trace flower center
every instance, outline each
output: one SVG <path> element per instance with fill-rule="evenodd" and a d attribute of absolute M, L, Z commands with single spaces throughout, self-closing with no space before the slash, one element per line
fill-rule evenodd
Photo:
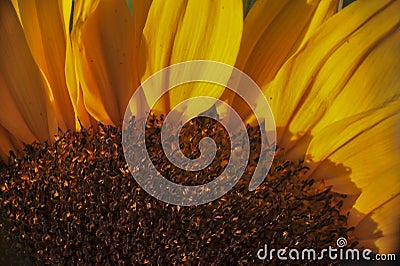
<path fill-rule="evenodd" d="M 26 145 L 21 159 L 11 156 L 9 164 L 1 166 L 0 188 L 0 236 L 2 240 L 2 258 L 22 257 L 35 262 L 60 264 L 93 263 L 143 262 L 152 263 L 214 262 L 227 263 L 260 263 L 256 252 L 266 244 L 272 249 L 313 248 L 318 251 L 335 245 L 336 239 L 347 236 L 349 229 L 346 224 L 346 218 L 340 211 L 345 195 L 335 194 L 322 185 L 304 176 L 308 169 L 302 163 L 276 159 L 265 181 L 254 191 L 248 191 L 247 186 L 258 160 L 260 149 L 260 133 L 258 127 L 247 127 L 252 150 L 245 173 L 233 189 L 219 199 L 205 205 L 186 207 L 169 205 L 154 198 L 141 189 L 129 173 L 121 145 L 121 128 L 101 125 L 97 128 L 78 132 L 67 132 L 56 138 L 55 144 L 37 143 Z M 192 173 L 187 173 L 169 164 L 166 157 L 160 153 L 160 132 L 162 120 L 154 117 L 148 120 L 146 135 L 147 146 L 151 158 L 157 169 L 171 181 L 188 185 L 204 184 L 216 178 L 229 160 L 230 142 L 226 132 L 219 123 L 209 118 L 197 118 L 186 124 L 180 134 L 181 149 L 188 158 L 199 157 L 198 143 L 203 136 L 213 137 L 218 147 L 216 159 L 206 169 Z"/>

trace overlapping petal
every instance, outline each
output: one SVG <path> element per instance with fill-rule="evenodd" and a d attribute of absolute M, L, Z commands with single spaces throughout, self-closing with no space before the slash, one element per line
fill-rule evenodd
<path fill-rule="evenodd" d="M 334 1 L 322 1 L 318 0 L 308 1 L 304 0 L 298 1 L 281 1 L 267 0 L 265 1 L 257 1 L 252 8 L 244 21 L 243 36 L 236 66 L 247 74 L 261 87 L 269 83 L 275 76 L 284 63 L 294 54 L 299 47 L 316 29 L 336 12 L 338 4 Z M 245 108 L 240 98 L 226 91 L 223 96 L 224 100 L 230 101 L 235 108 L 245 116 L 251 115 L 251 111 Z"/>
<path fill-rule="evenodd" d="M 87 111 L 84 102 L 83 92 L 76 69 L 77 59 L 74 55 L 74 51 L 72 47 L 71 37 L 70 33 L 71 29 L 70 30 L 71 25 L 76 24 L 78 20 L 79 16 L 74 16 L 75 19 L 71 18 L 71 14 L 73 10 L 73 1 L 64 1 L 60 0 L 62 4 L 64 30 L 66 38 L 66 49 L 65 70 L 66 82 L 74 112 L 77 119 L 76 122 L 76 129 L 80 129 L 81 123 L 84 127 L 89 128 L 93 124 L 94 120 Z"/>
<path fill-rule="evenodd" d="M 18 8 L 23 29 L 28 45 L 35 60 L 38 66 L 44 74 L 50 86 L 53 100 L 53 104 L 56 114 L 59 127 L 63 130 L 75 128 L 75 116 L 69 93 L 67 87 L 65 75 L 66 39 L 67 29 L 64 28 L 64 17 L 63 12 L 70 12 L 70 8 L 66 9 L 61 5 L 71 5 L 72 1 L 21 1 L 18 1 Z"/>
<path fill-rule="evenodd" d="M 279 1 L 268 0 L 264 1 L 256 1 L 246 18 L 244 23 L 242 44 L 238 58 L 237 66 L 249 75 L 260 87 L 271 81 L 285 61 L 293 54 L 302 43 L 312 33 L 325 21 L 335 13 L 337 8 L 335 1 L 322 1 L 318 0 L 308 1 Z"/>
<path fill-rule="evenodd" d="M 380 253 L 391 254 L 398 252 L 399 240 L 399 224 L 400 216 L 399 218 L 400 195 L 397 195 L 387 201 L 366 215 L 363 215 L 361 220 L 356 224 L 354 233 L 358 240 L 360 246 L 374 248 L 375 253 L 378 249 Z M 350 216 L 357 216 L 357 212 L 354 208 Z"/>
<path fill-rule="evenodd" d="M 400 13 L 400 1 L 357 1 L 327 21 L 280 70 L 273 82 L 265 87 L 265 93 L 275 114 L 276 123 L 279 128 L 278 137 L 281 146 L 287 149 L 289 158 L 300 158 L 308 144 L 309 136 L 333 122 L 354 114 L 379 106 L 388 101 L 399 97 L 400 87 L 398 76 L 400 66 L 399 61 L 399 29 L 400 17 L 396 14 Z M 342 21 L 347 21 L 342 27 L 338 26 Z M 296 147 L 296 151 L 290 151 L 291 147 Z"/>
<path fill-rule="evenodd" d="M 155 72 L 175 63 L 199 59 L 220 61 L 241 68 L 261 86 L 273 110 L 278 128 L 278 145 L 286 150 L 286 158 L 302 159 L 306 153 L 312 179 L 322 179 L 337 192 L 346 194 L 353 200 L 348 223 L 356 226 L 354 233 L 360 243 L 381 252 L 394 252 L 398 246 L 400 198 L 399 194 L 400 122 L 400 85 L 398 74 L 400 70 L 400 2 L 392 0 L 373 1 L 361 0 L 332 17 L 337 7 L 336 1 L 309 0 L 293 1 L 257 1 L 246 18 L 243 27 L 242 0 L 203 1 L 191 0 L 133 0 L 131 13 L 124 0 L 76 0 L 72 23 L 70 18 L 73 1 L 38 1 L 12 0 L 0 4 L 0 93 L 3 101 L 0 107 L 0 156 L 7 157 L 9 148 L 21 148 L 21 141 L 27 142 L 51 139 L 59 126 L 63 129 L 76 127 L 76 116 L 87 127 L 95 120 L 116 125 L 121 121 L 130 97 L 139 84 Z M 187 84 L 164 97 L 155 109 L 164 113 L 185 99 L 201 95 L 220 97 L 225 88 L 208 84 Z M 224 95 L 236 109 L 244 106 L 242 101 L 229 94 Z M 158 96 L 162 88 L 154 88 L 154 92 L 143 95 L 143 103 Z M 202 112 L 211 106 L 198 106 L 189 110 L 189 114 Z M 131 106 L 133 111 L 141 106 Z M 70 36 L 70 22 L 73 26 Z"/>
<path fill-rule="evenodd" d="M 73 28 L 71 36 L 72 44 L 72 55 L 75 59 L 74 66 L 79 80 L 79 84 L 82 88 L 82 95 L 78 86 L 77 91 L 76 98 L 83 96 L 84 105 L 88 111 L 96 120 L 109 124 L 118 124 L 121 120 L 127 104 L 132 93 L 138 85 L 138 78 L 134 58 L 135 43 L 134 20 L 126 3 L 124 0 L 119 0 L 115 1 L 76 1 L 75 6 Z M 137 11 L 146 13 L 146 9 Z"/>
<path fill-rule="evenodd" d="M 2 101 L 0 113 L 0 123 L 3 127 L 14 135 L 16 139 L 26 142 L 30 142 L 36 139 L 42 141 L 48 139 L 52 136 L 57 133 L 57 123 L 54 111 L 50 102 L 51 94 L 42 75 L 33 58 L 27 43 L 19 20 L 11 2 L 6 1 L 0 5 L 0 94 L 2 97 Z"/>
<path fill-rule="evenodd" d="M 318 133 L 312 140 L 307 151 L 309 164 L 311 168 L 311 177 L 317 179 L 323 179 L 326 186 L 332 186 L 333 191 L 353 195 L 358 194 L 349 218 L 349 224 L 357 227 L 356 233 L 357 237 L 364 240 L 379 239 L 376 245 L 381 252 L 394 252 L 397 247 L 396 245 L 389 245 L 380 238 L 388 236 L 393 237 L 394 233 L 399 234 L 400 224 L 400 205 L 392 206 L 391 213 L 385 209 L 384 220 L 379 214 L 386 205 L 400 195 L 400 181 L 399 177 L 400 169 L 400 142 L 398 137 L 400 133 L 400 101 L 398 100 L 381 107 L 334 123 Z M 365 229 L 359 228 L 358 224 L 365 224 L 369 218 L 377 225 L 369 228 L 370 232 Z M 382 231 L 380 235 L 375 234 L 374 227 Z M 393 225 L 386 227 L 388 223 Z M 347 171 L 343 171 L 344 166 Z"/>

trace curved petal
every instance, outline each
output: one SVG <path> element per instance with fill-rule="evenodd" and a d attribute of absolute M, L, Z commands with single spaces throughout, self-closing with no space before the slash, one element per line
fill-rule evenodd
<path fill-rule="evenodd" d="M 191 0 L 185 1 L 168 0 L 170 1 L 158 0 L 153 1 L 143 33 L 144 37 L 141 44 L 141 65 L 143 72 L 142 81 L 159 70 L 175 63 L 192 60 L 212 60 L 234 65 L 239 50 L 243 21 L 242 4 L 241 0 L 201 1 Z M 166 112 L 184 99 L 198 95 L 205 95 L 218 97 L 223 93 L 223 88 L 207 84 L 192 84 L 183 86 L 178 90 L 171 91 L 169 99 L 164 97 L 156 111 Z M 145 95 L 149 99 L 158 98 L 161 89 L 155 88 L 151 94 Z M 206 110 L 211 106 L 199 106 L 199 110 L 192 110 L 196 113 Z"/>
<path fill-rule="evenodd" d="M 60 128 L 64 130 L 75 128 L 75 117 L 74 112 L 67 87 L 65 75 L 65 67 L 66 45 L 65 32 L 63 20 L 62 7 L 58 4 L 63 4 L 59 1 L 27 1 L 19 0 L 18 6 L 26 40 L 33 56 L 37 64 L 45 76 L 50 86 L 53 99 L 52 103 L 56 112 L 57 120 Z"/>
<path fill-rule="evenodd" d="M 281 1 L 267 0 L 265 1 L 257 1 L 254 5 L 244 21 L 243 36 L 240 50 L 236 66 L 247 74 L 261 87 L 270 82 L 276 75 L 278 71 L 282 66 L 296 51 L 307 38 L 323 23 L 336 12 L 337 4 L 335 1 L 324 1 L 318 0 L 308 1 L 304 0 L 296 1 Z M 250 111 L 245 108 L 240 98 L 226 91 L 223 96 L 223 99 L 228 101 L 244 116 L 248 116 L 252 119 Z"/>
<path fill-rule="evenodd" d="M 400 243 L 399 225 L 400 215 L 399 209 L 400 203 L 400 194 L 398 194 L 371 212 L 367 215 L 363 215 L 361 220 L 357 223 L 355 223 L 355 229 L 354 234 L 361 246 L 371 247 L 376 252 L 387 254 L 392 254 L 398 252 L 398 248 Z M 350 213 L 350 217 L 358 216 L 356 211 L 354 210 Z"/>
<path fill-rule="evenodd" d="M 94 120 L 88 113 L 84 104 L 83 96 L 83 92 L 79 82 L 78 75 L 76 71 L 76 59 L 72 46 L 70 32 L 70 25 L 74 23 L 71 19 L 71 14 L 73 7 L 73 2 L 69 0 L 69 1 L 58 0 L 63 2 L 59 5 L 62 7 L 63 20 L 66 44 L 66 49 L 65 70 L 66 82 L 74 112 L 76 119 L 75 128 L 79 130 L 81 125 L 88 128 L 93 124 Z M 76 18 L 74 21 L 76 22 Z"/>
<path fill-rule="evenodd" d="M 71 37 L 73 45 L 73 54 L 75 58 L 75 64 L 76 70 L 82 89 L 85 106 L 90 114 L 97 120 L 109 124 L 118 124 L 122 118 L 127 104 L 132 93 L 137 86 L 137 80 L 136 68 L 134 64 L 134 21 L 129 9 L 124 0 L 111 1 L 103 0 L 101 1 L 76 1 L 75 6 L 73 29 Z"/>
<path fill-rule="evenodd" d="M 3 110 L 0 114 L 0 123 L 20 140 L 27 142 L 37 139 L 43 141 L 50 138 L 57 133 L 57 123 L 54 112 L 50 103 L 50 94 L 42 78 L 41 72 L 35 63 L 28 46 L 19 20 L 10 1 L 6 1 L 0 5 L 0 91 L 4 101 L 2 108 L 8 107 L 10 110 Z"/>
<path fill-rule="evenodd" d="M 323 179 L 326 186 L 332 186 L 333 191 L 346 194 L 360 194 L 353 206 L 349 220 L 349 225 L 356 225 L 368 216 L 377 218 L 378 209 L 392 199 L 400 194 L 400 180 L 398 176 L 400 172 L 400 143 L 399 139 L 400 131 L 400 101 L 397 100 L 380 109 L 374 110 L 339 121 L 325 128 L 313 138 L 307 151 L 311 177 L 315 179 Z M 398 216 L 400 204 L 392 209 L 392 214 L 385 218 L 396 224 L 395 228 L 397 233 L 400 227 Z M 346 167 L 347 171 L 341 171 L 342 166 Z M 380 226 L 379 219 L 374 221 Z"/>
<path fill-rule="evenodd" d="M 67 42 L 65 74 L 66 72 L 66 81 L 74 110 L 74 112 L 77 118 L 76 125 L 75 124 L 76 130 L 80 128 L 79 120 L 85 128 L 89 128 L 92 124 L 92 119 L 93 119 L 87 111 L 84 102 L 83 93 L 78 77 L 76 70 L 76 61 L 74 56 L 74 52 L 71 44 L 68 40 Z"/>
<path fill-rule="evenodd" d="M 313 134 L 333 122 L 381 105 L 388 101 L 399 97 L 400 87 L 398 76 L 400 69 L 399 23 L 400 1 L 357 1 L 327 21 L 302 47 L 284 66 L 277 76 L 275 80 L 266 87 L 265 91 L 275 115 L 277 126 L 281 128 L 278 134 L 278 142 L 288 150 L 293 147 L 297 148 L 296 152 L 287 156 L 300 158 L 308 144 L 308 138 L 303 138 Z M 301 138 L 304 142 L 298 143 Z"/>
<path fill-rule="evenodd" d="M 134 56 L 135 63 L 134 65 L 137 69 L 138 74 L 136 75 L 134 80 L 135 84 L 140 84 L 141 77 L 143 73 L 138 71 L 144 71 L 144 68 L 140 69 L 139 70 L 140 49 L 140 45 L 142 41 L 143 37 L 143 31 L 152 2 L 152 0 L 132 0 L 132 7 L 134 23 Z M 147 104 L 146 97 L 142 94 L 140 104 L 135 104 L 135 106 L 131 105 L 130 108 L 131 113 L 134 114 L 140 113 L 146 108 Z M 129 99 L 131 96 L 129 94 Z"/>
<path fill-rule="evenodd" d="M 243 35 L 241 47 L 238 59 L 237 66 L 254 79 L 260 87 L 270 82 L 284 63 L 297 49 L 306 38 L 320 25 L 335 13 L 337 8 L 335 1 L 324 1 L 318 0 L 308 1 L 304 0 L 298 1 L 281 1 L 268 0 L 264 1 L 256 1 L 244 22 Z"/>

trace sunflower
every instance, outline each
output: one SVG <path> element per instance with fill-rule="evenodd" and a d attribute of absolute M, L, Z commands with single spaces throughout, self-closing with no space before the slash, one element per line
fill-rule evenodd
<path fill-rule="evenodd" d="M 99 122 L 109 125 L 120 125 L 131 95 L 137 87 L 152 74 L 172 64 L 199 59 L 219 61 L 237 67 L 249 75 L 262 89 L 273 111 L 277 126 L 278 157 L 293 161 L 304 160 L 309 169 L 307 175 L 335 192 L 347 195 L 343 212 L 349 212 L 348 224 L 355 227 L 354 236 L 360 245 L 381 253 L 398 252 L 400 191 L 399 176 L 400 143 L 396 137 L 400 133 L 399 122 L 400 69 L 399 22 L 400 1 L 357 1 L 337 13 L 337 1 L 283 1 L 263 0 L 257 1 L 243 20 L 242 2 L 238 0 L 200 1 L 153 0 L 133 1 L 130 9 L 124 0 L 76 1 L 4 1 L 0 6 L 0 90 L 1 94 L 0 117 L 0 154 L 6 159 L 10 150 L 22 151 L 24 143 L 52 141 L 59 131 L 85 129 Z M 242 108 L 241 100 L 227 91 L 201 85 L 190 88 L 189 97 L 204 94 L 225 100 L 236 108 Z M 186 96 L 172 93 L 157 105 L 158 112 L 166 113 Z M 254 118 L 244 107 L 241 113 L 250 124 Z M 159 93 L 155 90 L 153 95 L 143 95 L 143 101 Z"/>

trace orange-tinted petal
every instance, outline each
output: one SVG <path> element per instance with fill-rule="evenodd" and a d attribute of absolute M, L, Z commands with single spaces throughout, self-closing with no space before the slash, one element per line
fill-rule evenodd
<path fill-rule="evenodd" d="M 50 103 L 50 95 L 48 89 L 42 79 L 42 75 L 31 54 L 21 27 L 20 22 L 10 1 L 5 1 L 0 6 L 0 87 L 2 98 L 2 108 L 11 108 L 8 110 L 3 110 L 0 114 L 0 123 L 18 139 L 27 142 L 31 141 L 35 138 L 42 141 L 52 138 L 57 132 L 57 123 L 54 112 Z"/>
<path fill-rule="evenodd" d="M 145 26 L 145 25 L 152 2 L 152 0 L 132 0 L 133 15 L 134 23 L 135 48 L 134 53 L 135 57 L 135 61 L 139 59 L 139 50 L 143 35 L 143 30 Z M 136 78 L 140 79 L 141 77 L 137 76 Z M 135 67 L 137 67 L 137 64 L 135 64 Z"/>
<path fill-rule="evenodd" d="M 93 124 L 94 120 L 88 113 L 84 104 L 83 93 L 82 89 L 79 82 L 78 75 L 76 71 L 76 60 L 72 46 L 70 32 L 70 25 L 74 23 L 71 20 L 71 12 L 73 4 L 73 1 L 68 1 L 58 0 L 63 2 L 60 6 L 62 9 L 64 29 L 66 44 L 65 73 L 66 82 L 74 112 L 76 119 L 75 125 L 76 129 L 80 129 L 81 123 L 84 127 L 89 128 Z"/>
<path fill-rule="evenodd" d="M 135 73 L 139 73 L 134 76 L 134 83 L 136 87 L 140 84 L 140 80 L 145 70 L 143 66 L 139 69 L 140 51 L 140 45 L 142 41 L 143 37 L 143 31 L 152 2 L 152 0 L 132 0 L 132 6 L 134 25 L 134 52 L 133 50 L 134 61 L 135 61 L 133 66 L 136 70 L 135 69 Z M 130 106 L 130 110 L 132 114 L 142 113 L 141 112 L 145 107 L 142 106 L 147 106 L 147 101 L 144 95 L 142 95 L 142 101 L 138 104 L 133 105 L 135 106 Z"/>
<path fill-rule="evenodd" d="M 22 143 L 15 138 L 11 133 L 2 126 L 0 124 L 0 164 L 2 159 L 5 163 L 7 160 L 10 154 L 9 153 L 10 150 L 15 151 L 20 150 L 24 147 L 22 147 Z"/>
<path fill-rule="evenodd" d="M 18 3 L 21 19 L 28 45 L 37 64 L 45 76 L 50 86 L 53 99 L 52 103 L 56 112 L 59 127 L 64 130 L 68 128 L 72 130 L 75 126 L 75 116 L 66 83 L 65 74 L 66 41 L 62 10 L 61 1 L 28 1 L 20 0 Z M 72 1 L 64 1 L 64 6 L 68 2 Z"/>
<path fill-rule="evenodd" d="M 82 88 L 85 106 L 90 114 L 97 120 L 109 124 L 118 124 L 122 118 L 127 104 L 132 93 L 138 84 L 135 82 L 137 74 L 135 73 L 133 53 L 134 49 L 134 21 L 129 9 L 124 0 L 118 0 L 114 1 L 76 1 L 72 36 L 73 48 L 73 54 L 76 60 L 75 63 L 76 70 Z"/>

